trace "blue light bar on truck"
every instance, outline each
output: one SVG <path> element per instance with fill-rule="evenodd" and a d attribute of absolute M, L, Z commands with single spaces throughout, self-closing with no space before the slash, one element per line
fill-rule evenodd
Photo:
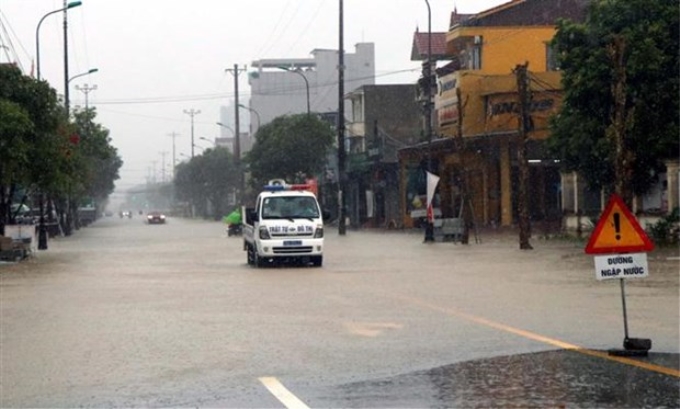
<path fill-rule="evenodd" d="M 284 185 L 265 185 L 263 188 L 264 191 L 273 192 L 286 190 Z"/>
<path fill-rule="evenodd" d="M 263 187 L 264 191 L 272 192 L 283 191 L 311 191 L 311 186 L 307 184 L 295 184 L 291 185 L 283 184 L 268 184 Z"/>

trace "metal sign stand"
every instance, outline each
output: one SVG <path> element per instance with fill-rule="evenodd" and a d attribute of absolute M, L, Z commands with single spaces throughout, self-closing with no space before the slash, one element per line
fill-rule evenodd
<path fill-rule="evenodd" d="M 625 294 L 625 279 L 621 277 L 620 281 L 622 304 L 623 311 L 624 331 L 623 349 L 611 349 L 608 351 L 609 355 L 620 356 L 647 356 L 652 344 L 651 339 L 639 338 L 630 338 L 628 328 Z"/>

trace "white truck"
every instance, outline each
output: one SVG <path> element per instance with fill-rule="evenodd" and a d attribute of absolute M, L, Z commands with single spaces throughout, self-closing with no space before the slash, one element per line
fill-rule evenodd
<path fill-rule="evenodd" d="M 258 196 L 254 208 L 243 208 L 243 227 L 244 249 L 247 253 L 247 261 L 249 265 L 260 267 L 280 262 L 299 262 L 306 265 L 311 264 L 317 267 L 322 266 L 323 259 L 324 231 L 323 221 L 328 212 L 322 212 L 315 194 L 310 191 L 310 185 L 287 185 L 284 181 L 277 180 L 270 182 Z"/>

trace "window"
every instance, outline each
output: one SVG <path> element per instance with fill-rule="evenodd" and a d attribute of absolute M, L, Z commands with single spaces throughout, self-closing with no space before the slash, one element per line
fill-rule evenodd
<path fill-rule="evenodd" d="M 559 64 L 557 60 L 557 54 L 554 49 L 552 45 L 546 42 L 546 71 L 559 71 L 560 69 Z"/>
<path fill-rule="evenodd" d="M 477 44 L 472 47 L 471 52 L 471 69 L 478 70 L 482 69 L 482 55 L 481 57 L 482 51 L 481 44 Z"/>

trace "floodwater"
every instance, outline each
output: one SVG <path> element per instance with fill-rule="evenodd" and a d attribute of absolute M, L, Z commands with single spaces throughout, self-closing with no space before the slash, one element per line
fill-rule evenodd
<path fill-rule="evenodd" d="M 67 238 L 51 239 L 49 249 L 22 263 L 0 265 L 0 407 L 286 407 L 285 403 L 264 386 L 261 378 L 274 377 L 308 407 L 680 407 L 680 331 L 679 262 L 677 248 L 649 253 L 650 277 L 625 282 L 630 337 L 651 338 L 653 347 L 648 357 L 615 359 L 607 356 L 607 349 L 622 347 L 623 327 L 620 286 L 617 280 L 596 281 L 593 258 L 583 253 L 583 241 L 532 239 L 533 251 L 520 251 L 515 236 L 486 230 L 468 246 L 451 243 L 424 244 L 420 232 L 350 231 L 339 237 L 333 227 L 328 227 L 323 268 L 288 267 L 255 269 L 247 265 L 240 237 L 227 237 L 225 227 L 217 222 L 170 218 L 167 225 L 146 225 L 139 219 L 105 218 Z"/>

